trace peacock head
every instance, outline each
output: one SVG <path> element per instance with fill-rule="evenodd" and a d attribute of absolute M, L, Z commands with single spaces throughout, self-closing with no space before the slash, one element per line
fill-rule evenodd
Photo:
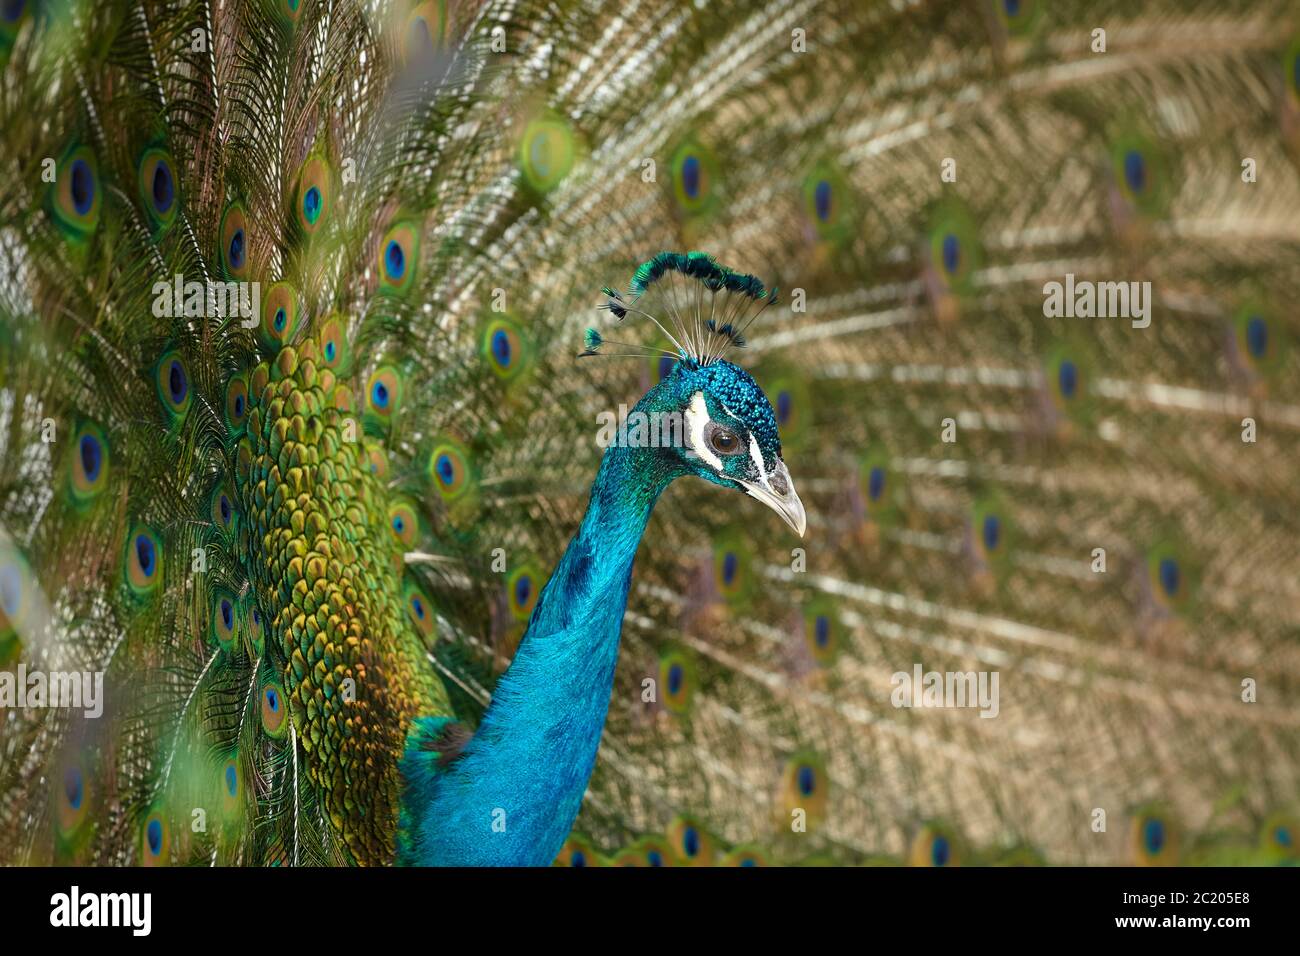
<path fill-rule="evenodd" d="M 684 471 L 725 487 L 743 492 L 775 510 L 800 537 L 806 529 L 806 515 L 782 455 L 774 408 L 753 378 L 740 367 L 720 359 L 702 367 L 686 359 L 678 362 L 660 387 L 667 390 L 682 419 L 682 442 L 671 451 L 679 456 Z"/>
<path fill-rule="evenodd" d="M 594 328 L 587 331 L 585 355 L 595 355 L 606 345 L 615 346 L 618 355 L 658 353 L 674 360 L 671 369 L 637 407 L 641 409 L 672 412 L 681 424 L 681 441 L 671 443 L 664 453 L 676 456 L 674 472 L 696 475 L 716 484 L 746 493 L 776 511 L 801 537 L 806 529 L 806 514 L 783 459 L 774 408 L 752 377 L 740 367 L 722 359 L 729 349 L 745 347 L 744 332 L 757 316 L 777 301 L 777 289 L 768 289 L 756 277 L 725 268 L 704 252 L 662 253 L 638 267 L 626 295 L 607 288 L 605 308 L 621 321 L 633 314 L 649 319 L 672 344 L 672 351 L 606 341 Z"/>

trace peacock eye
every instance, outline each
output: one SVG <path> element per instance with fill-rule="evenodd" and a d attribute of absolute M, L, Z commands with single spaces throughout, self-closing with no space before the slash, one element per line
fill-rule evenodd
<path fill-rule="evenodd" d="M 720 426 L 715 425 L 708 430 L 707 441 L 713 451 L 721 455 L 731 455 L 740 451 L 740 440 L 734 433 Z"/>

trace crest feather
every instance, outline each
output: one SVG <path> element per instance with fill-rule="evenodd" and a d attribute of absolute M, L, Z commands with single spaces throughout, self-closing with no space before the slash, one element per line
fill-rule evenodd
<path fill-rule="evenodd" d="M 778 301 L 778 288 L 769 289 L 754 275 L 738 272 L 718 263 L 711 255 L 698 251 L 685 253 L 661 252 L 640 265 L 635 271 L 626 295 L 608 287 L 601 289 L 607 300 L 601 307 L 622 321 L 631 312 L 650 319 L 672 343 L 677 352 L 631 345 L 621 346 L 632 351 L 616 354 L 647 354 L 661 352 L 704 366 L 721 359 L 729 349 L 746 347 L 744 332 L 765 309 Z M 596 354 L 605 340 L 593 329 L 587 330 L 583 355 Z"/>

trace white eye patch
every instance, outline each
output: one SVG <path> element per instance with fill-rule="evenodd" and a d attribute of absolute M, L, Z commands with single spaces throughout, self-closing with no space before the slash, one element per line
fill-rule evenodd
<path fill-rule="evenodd" d="M 707 445 L 704 438 L 705 427 L 711 420 L 702 391 L 697 391 L 692 396 L 690 404 L 685 413 L 687 427 L 691 448 L 716 470 L 722 471 L 723 462 Z"/>
<path fill-rule="evenodd" d="M 768 476 L 767 476 L 761 451 L 757 442 L 752 433 L 749 437 L 749 452 L 755 468 L 755 472 L 760 483 L 769 490 L 771 490 Z"/>

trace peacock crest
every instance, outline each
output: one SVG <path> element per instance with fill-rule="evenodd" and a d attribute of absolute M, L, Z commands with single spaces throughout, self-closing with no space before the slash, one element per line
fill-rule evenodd
<path fill-rule="evenodd" d="M 759 278 L 721 266 L 711 255 L 701 252 L 677 253 L 663 252 L 646 261 L 635 271 L 626 294 L 607 287 L 601 290 L 608 300 L 600 307 L 621 322 L 630 314 L 648 320 L 674 345 L 672 350 L 606 340 L 596 328 L 586 329 L 581 357 L 602 354 L 635 355 L 670 355 L 700 367 L 722 360 L 730 349 L 746 347 L 745 331 L 770 306 L 778 303 L 779 289 L 767 289 Z M 616 353 L 602 351 L 607 344 L 622 350 Z"/>

